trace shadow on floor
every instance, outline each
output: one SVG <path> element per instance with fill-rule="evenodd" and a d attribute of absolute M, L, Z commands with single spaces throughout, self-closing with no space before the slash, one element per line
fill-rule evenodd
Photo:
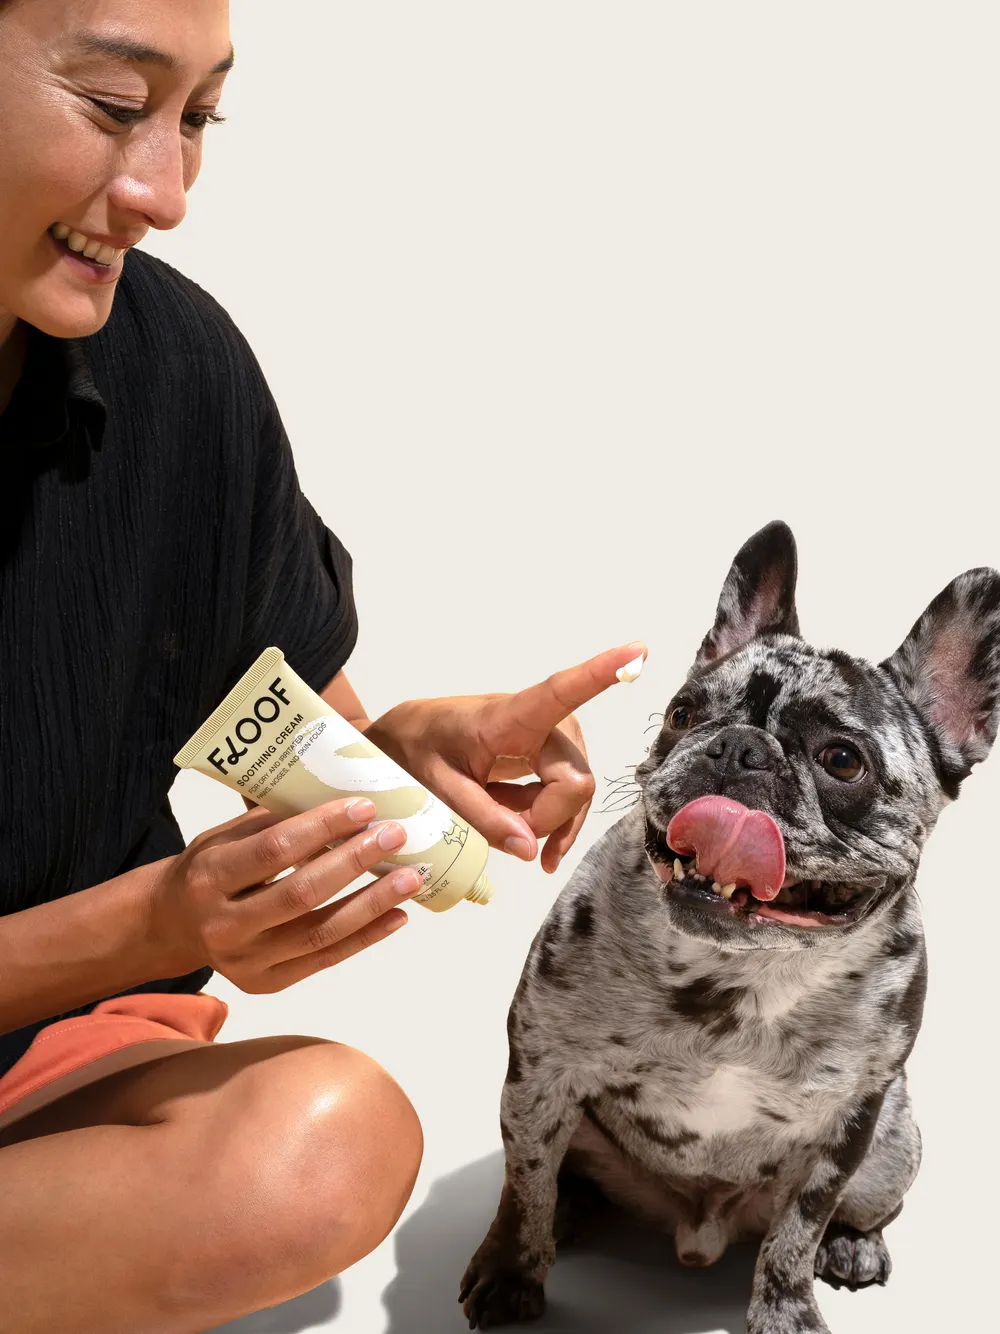
<path fill-rule="evenodd" d="M 545 1284 L 549 1308 L 542 1319 L 529 1327 L 543 1334 L 691 1334 L 743 1334 L 757 1246 L 734 1247 L 720 1263 L 707 1271 L 686 1271 L 675 1261 L 671 1239 L 625 1222 L 617 1222 L 587 1246 L 561 1253 Z M 499 1153 L 467 1166 L 435 1183 L 425 1204 L 415 1211 L 394 1233 L 397 1273 L 382 1297 L 388 1315 L 385 1334 L 456 1334 L 468 1326 L 456 1299 L 461 1275 L 492 1221 L 499 1198 L 503 1172 L 503 1154 Z"/>
<path fill-rule="evenodd" d="M 336 1317 L 341 1307 L 341 1290 L 339 1280 L 334 1279 L 303 1295 L 279 1305 L 215 1327 L 211 1334 L 300 1334 L 300 1332 L 324 1327 Z"/>

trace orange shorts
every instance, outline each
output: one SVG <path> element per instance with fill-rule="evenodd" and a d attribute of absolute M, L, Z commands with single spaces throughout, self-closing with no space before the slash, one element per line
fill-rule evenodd
<path fill-rule="evenodd" d="M 213 1042 L 229 1013 L 225 1002 L 203 993 L 137 993 L 101 1002 L 88 1014 L 52 1022 L 39 1032 L 26 1052 L 0 1079 L 0 1129 L 72 1091 L 125 1068 L 135 1066 L 183 1048 Z"/>

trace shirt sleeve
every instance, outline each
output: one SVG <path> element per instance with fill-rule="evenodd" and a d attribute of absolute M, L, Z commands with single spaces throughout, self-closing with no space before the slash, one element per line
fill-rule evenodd
<path fill-rule="evenodd" d="M 234 676 L 242 674 L 268 645 L 281 648 L 290 666 L 314 689 L 320 691 L 344 667 L 357 642 L 358 626 L 352 583 L 352 558 L 335 534 L 330 531 L 300 489 L 290 445 L 276 405 L 256 362 L 251 356 L 256 425 L 250 548 L 248 554 L 241 644 Z"/>

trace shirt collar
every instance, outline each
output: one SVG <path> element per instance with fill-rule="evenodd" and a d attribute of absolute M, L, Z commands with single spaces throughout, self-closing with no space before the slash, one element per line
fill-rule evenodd
<path fill-rule="evenodd" d="M 61 443 L 76 426 L 93 449 L 100 449 L 106 424 L 106 407 L 93 379 L 82 340 L 54 338 L 28 325 L 28 340 L 23 371 L 5 412 L 0 415 L 0 442 L 18 443 L 43 448 Z"/>

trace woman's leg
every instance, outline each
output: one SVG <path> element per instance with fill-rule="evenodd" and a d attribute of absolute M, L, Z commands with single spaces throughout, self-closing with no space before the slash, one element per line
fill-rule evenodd
<path fill-rule="evenodd" d="M 0 1133 L 0 1294 L 5 1334 L 193 1334 L 307 1291 L 368 1254 L 392 1230 L 412 1190 L 423 1149 L 419 1120 L 401 1089 L 379 1065 L 353 1049 L 316 1039 L 285 1037 L 198 1046 L 107 1077 L 67 1096 Z"/>

